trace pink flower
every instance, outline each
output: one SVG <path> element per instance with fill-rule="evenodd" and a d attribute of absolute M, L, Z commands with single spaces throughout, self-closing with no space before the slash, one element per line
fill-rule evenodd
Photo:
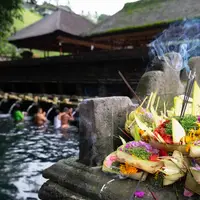
<path fill-rule="evenodd" d="M 134 194 L 134 196 L 139 198 L 143 198 L 145 194 L 145 192 L 141 191 L 136 191 Z"/>
<path fill-rule="evenodd" d="M 113 155 L 111 156 L 110 156 L 106 159 L 105 164 L 107 167 L 110 167 L 114 161 L 115 162 L 117 159 L 117 157 Z"/>
<path fill-rule="evenodd" d="M 112 161 L 116 161 L 117 160 L 117 156 L 112 155 L 111 157 L 110 155 L 110 160 Z"/>

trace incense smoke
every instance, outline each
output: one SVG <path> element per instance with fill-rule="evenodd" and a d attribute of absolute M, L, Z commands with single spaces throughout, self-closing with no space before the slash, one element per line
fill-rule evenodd
<path fill-rule="evenodd" d="M 179 21 L 170 25 L 168 29 L 164 30 L 160 36 L 149 44 L 150 50 L 150 57 L 154 57 L 156 56 L 160 57 L 167 53 L 172 52 L 176 52 L 180 54 L 183 60 L 183 63 L 179 64 L 175 63 L 168 63 L 170 67 L 171 66 L 175 67 L 175 70 L 179 71 L 183 69 L 184 68 L 188 71 L 190 70 L 188 65 L 188 61 L 191 57 L 200 55 L 200 19 L 186 19 L 188 20 Z"/>

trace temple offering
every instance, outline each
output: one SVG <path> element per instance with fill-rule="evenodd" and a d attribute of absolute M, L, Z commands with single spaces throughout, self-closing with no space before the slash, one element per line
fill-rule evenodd
<path fill-rule="evenodd" d="M 198 190 L 200 187 L 200 98 L 200 89 L 194 77 L 188 82 L 185 95 L 175 97 L 173 107 L 169 110 L 166 109 L 166 103 L 163 101 L 163 109 L 157 109 L 161 107 L 160 100 L 156 93 L 152 93 L 149 98 L 146 97 L 142 103 L 134 110 L 126 116 L 125 129 L 126 133 L 132 138 L 132 141 L 127 142 L 120 137 L 123 144 L 119 147 L 105 159 L 103 166 L 103 171 L 113 173 L 135 179 L 145 181 L 148 173 L 153 174 L 161 173 L 163 186 L 170 185 L 186 176 L 185 189 L 186 187 L 184 194 L 189 193 L 195 193 L 200 194 Z M 146 173 L 146 177 L 141 177 L 144 172 Z M 188 97 L 192 94 L 192 98 Z"/>

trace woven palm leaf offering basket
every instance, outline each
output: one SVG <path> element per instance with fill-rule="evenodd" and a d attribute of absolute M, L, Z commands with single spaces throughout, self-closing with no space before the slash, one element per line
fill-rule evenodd
<path fill-rule="evenodd" d="M 186 177 L 184 196 L 190 196 L 195 193 L 200 195 L 200 114 L 200 89 L 195 79 L 195 75 L 191 75 L 188 81 L 185 94 L 174 98 L 174 106 L 169 110 L 166 109 L 165 102 L 162 109 L 159 113 L 158 110 L 160 98 L 154 93 L 144 99 L 143 103 L 126 116 L 126 120 L 124 129 L 124 133 L 129 135 L 133 140 L 126 142 L 121 136 L 122 145 L 116 149 L 116 151 L 107 156 L 104 161 L 102 171 L 109 173 L 113 173 L 137 180 L 141 181 L 145 181 L 148 174 L 162 174 L 162 185 L 165 186 L 172 184 L 184 177 Z M 148 103 L 144 106 L 144 102 Z M 189 96 L 193 96 L 190 99 Z"/>

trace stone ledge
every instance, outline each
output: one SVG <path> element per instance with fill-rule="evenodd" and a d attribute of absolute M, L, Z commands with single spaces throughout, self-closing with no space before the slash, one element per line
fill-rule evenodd
<path fill-rule="evenodd" d="M 48 181 L 42 186 L 41 191 L 39 194 L 39 198 L 43 199 L 44 200 L 53 200 L 57 199 L 62 200 L 93 200 L 85 197 L 83 197 L 83 196 L 73 192 L 72 191 L 65 188 L 53 182 L 49 181 Z"/>
<path fill-rule="evenodd" d="M 52 199 L 57 200 L 66 200 L 71 198 L 74 200 L 77 198 L 96 200 L 130 200 L 130 196 L 134 191 L 135 186 L 136 188 L 137 181 L 129 179 L 120 180 L 105 174 L 101 172 L 101 168 L 95 167 L 92 168 L 80 163 L 76 162 L 77 158 L 69 158 L 71 159 L 62 160 L 48 168 L 43 172 L 43 176 L 50 180 L 45 183 L 41 188 L 39 192 L 39 197 L 43 200 L 51 200 L 50 195 L 52 195 Z M 183 196 L 183 185 L 184 181 L 180 182 L 176 184 L 177 188 L 176 190 L 173 186 L 170 186 L 161 188 L 157 188 L 151 184 L 154 178 L 154 177 L 149 175 L 148 179 L 140 184 L 139 190 L 143 190 L 146 194 L 143 200 L 152 200 L 153 198 L 147 186 L 149 186 L 154 193 L 158 200 L 166 200 L 166 196 L 168 200 L 189 200 Z M 191 200 L 200 200 L 200 197 L 195 195 L 195 196 L 189 199 Z M 76 198 L 72 198 L 73 194 L 76 194 Z M 179 193 L 177 198 L 176 191 Z"/>

